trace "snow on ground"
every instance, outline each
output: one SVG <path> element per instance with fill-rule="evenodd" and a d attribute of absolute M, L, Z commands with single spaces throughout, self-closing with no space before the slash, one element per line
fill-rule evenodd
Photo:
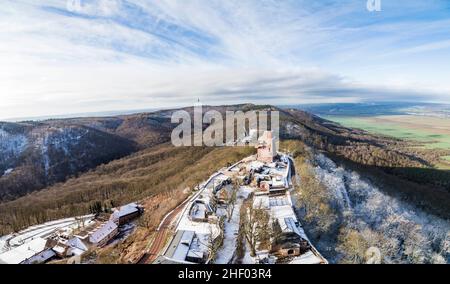
<path fill-rule="evenodd" d="M 251 187 L 241 186 L 237 194 L 237 198 L 236 203 L 230 223 L 227 219 L 225 222 L 224 233 L 224 238 L 223 245 L 219 251 L 218 251 L 215 263 L 220 264 L 228 264 L 232 259 L 236 249 L 236 242 L 238 234 L 239 228 L 240 216 L 239 212 L 244 200 L 246 199 L 252 190 Z"/>
<path fill-rule="evenodd" d="M 12 156 L 18 155 L 24 151 L 26 147 L 28 142 L 26 137 L 22 134 L 11 134 L 0 128 L 0 152 L 5 153 L 5 155 L 11 153 Z"/>
<path fill-rule="evenodd" d="M 312 251 L 309 251 L 295 258 L 288 263 L 291 264 L 318 264 L 322 263 L 323 260 L 315 255 L 314 254 Z"/>
<path fill-rule="evenodd" d="M 241 186 L 238 193 L 238 198 L 242 197 L 243 199 L 247 199 L 250 194 L 251 193 L 255 190 L 252 187 L 248 186 Z"/>
<path fill-rule="evenodd" d="M 202 203 L 195 203 L 192 208 L 191 211 L 191 217 L 200 219 L 205 217 L 207 210 L 206 205 Z"/>
<path fill-rule="evenodd" d="M 29 227 L 17 233 L 8 235 L 1 238 L 5 240 L 9 240 L 9 245 L 13 247 L 18 246 L 39 237 L 44 238 L 48 236 L 57 230 L 61 229 L 65 229 L 72 230 L 78 228 L 80 222 L 77 218 L 83 218 L 85 226 L 89 225 L 92 221 L 94 217 L 93 215 L 88 215 L 80 217 L 75 217 L 57 220 L 52 221 L 45 223 Z M 0 246 L 0 250 L 3 250 L 3 246 Z"/>
<path fill-rule="evenodd" d="M 339 166 L 320 153 L 316 158 L 317 167 L 315 169 L 317 176 L 328 187 L 343 209 L 347 209 L 349 213 L 347 217 L 347 226 L 361 232 L 367 229 L 382 233 L 389 242 L 403 252 L 396 254 L 397 248 L 386 261 L 401 261 L 407 251 L 411 249 L 416 257 L 415 262 L 428 262 L 443 261 L 450 262 L 450 222 L 425 212 L 395 198 L 388 196 L 369 182 L 361 178 L 359 174 Z M 406 248 L 408 242 L 410 247 Z"/>
<path fill-rule="evenodd" d="M 10 169 L 5 170 L 3 174 L 3 176 L 6 176 L 12 173 L 14 169 L 12 168 L 8 168 Z"/>
<path fill-rule="evenodd" d="M 236 243 L 239 230 L 240 214 L 240 209 L 245 199 L 247 199 L 250 194 L 254 189 L 248 186 L 241 186 L 237 194 L 237 198 L 235 208 L 230 222 L 225 221 L 224 235 L 224 239 L 223 244 L 221 248 L 218 252 L 215 262 L 217 264 L 225 264 L 229 263 L 232 259 L 234 255 L 236 248 Z M 247 263 L 254 263 L 254 260 L 249 255 L 244 257 L 243 261 L 247 261 Z"/>
<path fill-rule="evenodd" d="M 251 258 L 250 251 L 251 251 L 249 247 L 247 242 L 245 242 L 245 252 L 244 256 L 241 261 L 242 264 L 255 264 L 255 260 L 252 256 Z"/>
<path fill-rule="evenodd" d="M 205 222 L 195 222 L 189 219 L 188 215 L 190 210 L 186 210 L 184 215 L 183 215 L 177 228 L 176 227 L 177 232 L 179 230 L 194 231 L 199 234 L 208 234 L 212 233 L 214 238 L 218 236 L 220 232 L 220 230 L 216 224 L 213 224 Z"/>
<path fill-rule="evenodd" d="M 206 222 L 197 222 L 190 220 L 189 215 L 188 217 L 189 211 L 190 210 L 186 210 L 183 216 L 182 216 L 176 229 L 176 231 L 183 230 L 190 231 L 194 231 L 199 234 L 208 234 L 212 233 L 213 237 L 217 237 L 220 233 L 220 229 L 217 224 L 214 224 Z"/>

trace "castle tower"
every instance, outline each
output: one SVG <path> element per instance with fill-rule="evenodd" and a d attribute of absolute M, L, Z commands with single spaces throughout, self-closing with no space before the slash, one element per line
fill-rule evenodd
<path fill-rule="evenodd" d="M 276 143 L 275 139 L 272 134 L 272 131 L 264 131 L 263 135 L 258 139 L 258 143 L 255 147 L 257 148 L 257 160 L 263 162 L 268 163 L 272 163 L 274 160 L 274 158 L 277 154 Z"/>

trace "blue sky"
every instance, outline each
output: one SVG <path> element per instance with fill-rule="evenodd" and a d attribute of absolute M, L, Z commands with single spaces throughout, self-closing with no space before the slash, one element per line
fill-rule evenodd
<path fill-rule="evenodd" d="M 371 12 L 366 9 L 367 0 L 320 1 L 268 0 L 176 0 L 79 0 L 3 0 L 0 9 L 0 118 L 21 117 L 115 110 L 152 108 L 190 105 L 199 98 L 206 104 L 251 102 L 258 103 L 289 104 L 332 102 L 382 101 L 386 100 L 407 101 L 450 102 L 450 0 L 381 0 L 381 12 Z"/>

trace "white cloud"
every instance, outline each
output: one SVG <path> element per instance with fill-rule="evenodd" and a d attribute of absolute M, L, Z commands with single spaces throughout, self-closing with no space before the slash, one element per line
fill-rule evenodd
<path fill-rule="evenodd" d="M 209 1 L 193 0 L 187 1 L 165 0 L 157 1 L 83 0 L 81 4 L 67 7 L 66 2 L 54 0 L 40 1 L 6 1 L 0 8 L 0 118 L 17 117 L 127 109 L 149 108 L 190 104 L 200 97 L 204 102 L 213 104 L 242 102 L 283 103 L 355 101 L 385 98 L 405 99 L 419 97 L 441 99 L 450 88 L 445 77 L 423 68 L 423 54 L 448 48 L 447 41 L 441 39 L 439 32 L 446 31 L 448 21 L 436 19 L 422 25 L 417 20 L 376 22 L 356 1 L 326 6 L 305 1 Z M 448 66 L 448 59 L 430 55 L 430 65 Z M 416 57 L 398 59 L 398 54 L 412 54 Z M 433 40 L 428 40 L 426 36 L 432 34 Z"/>

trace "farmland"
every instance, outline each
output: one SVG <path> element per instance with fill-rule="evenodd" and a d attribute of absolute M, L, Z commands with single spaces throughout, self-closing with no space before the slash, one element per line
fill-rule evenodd
<path fill-rule="evenodd" d="M 423 147 L 427 149 L 450 149 L 450 120 L 445 118 L 408 115 L 374 116 L 357 116 L 353 117 L 347 116 L 327 116 L 329 115 L 323 117 L 336 122 L 348 127 L 363 129 L 370 132 L 393 137 L 420 142 L 423 143 Z"/>

